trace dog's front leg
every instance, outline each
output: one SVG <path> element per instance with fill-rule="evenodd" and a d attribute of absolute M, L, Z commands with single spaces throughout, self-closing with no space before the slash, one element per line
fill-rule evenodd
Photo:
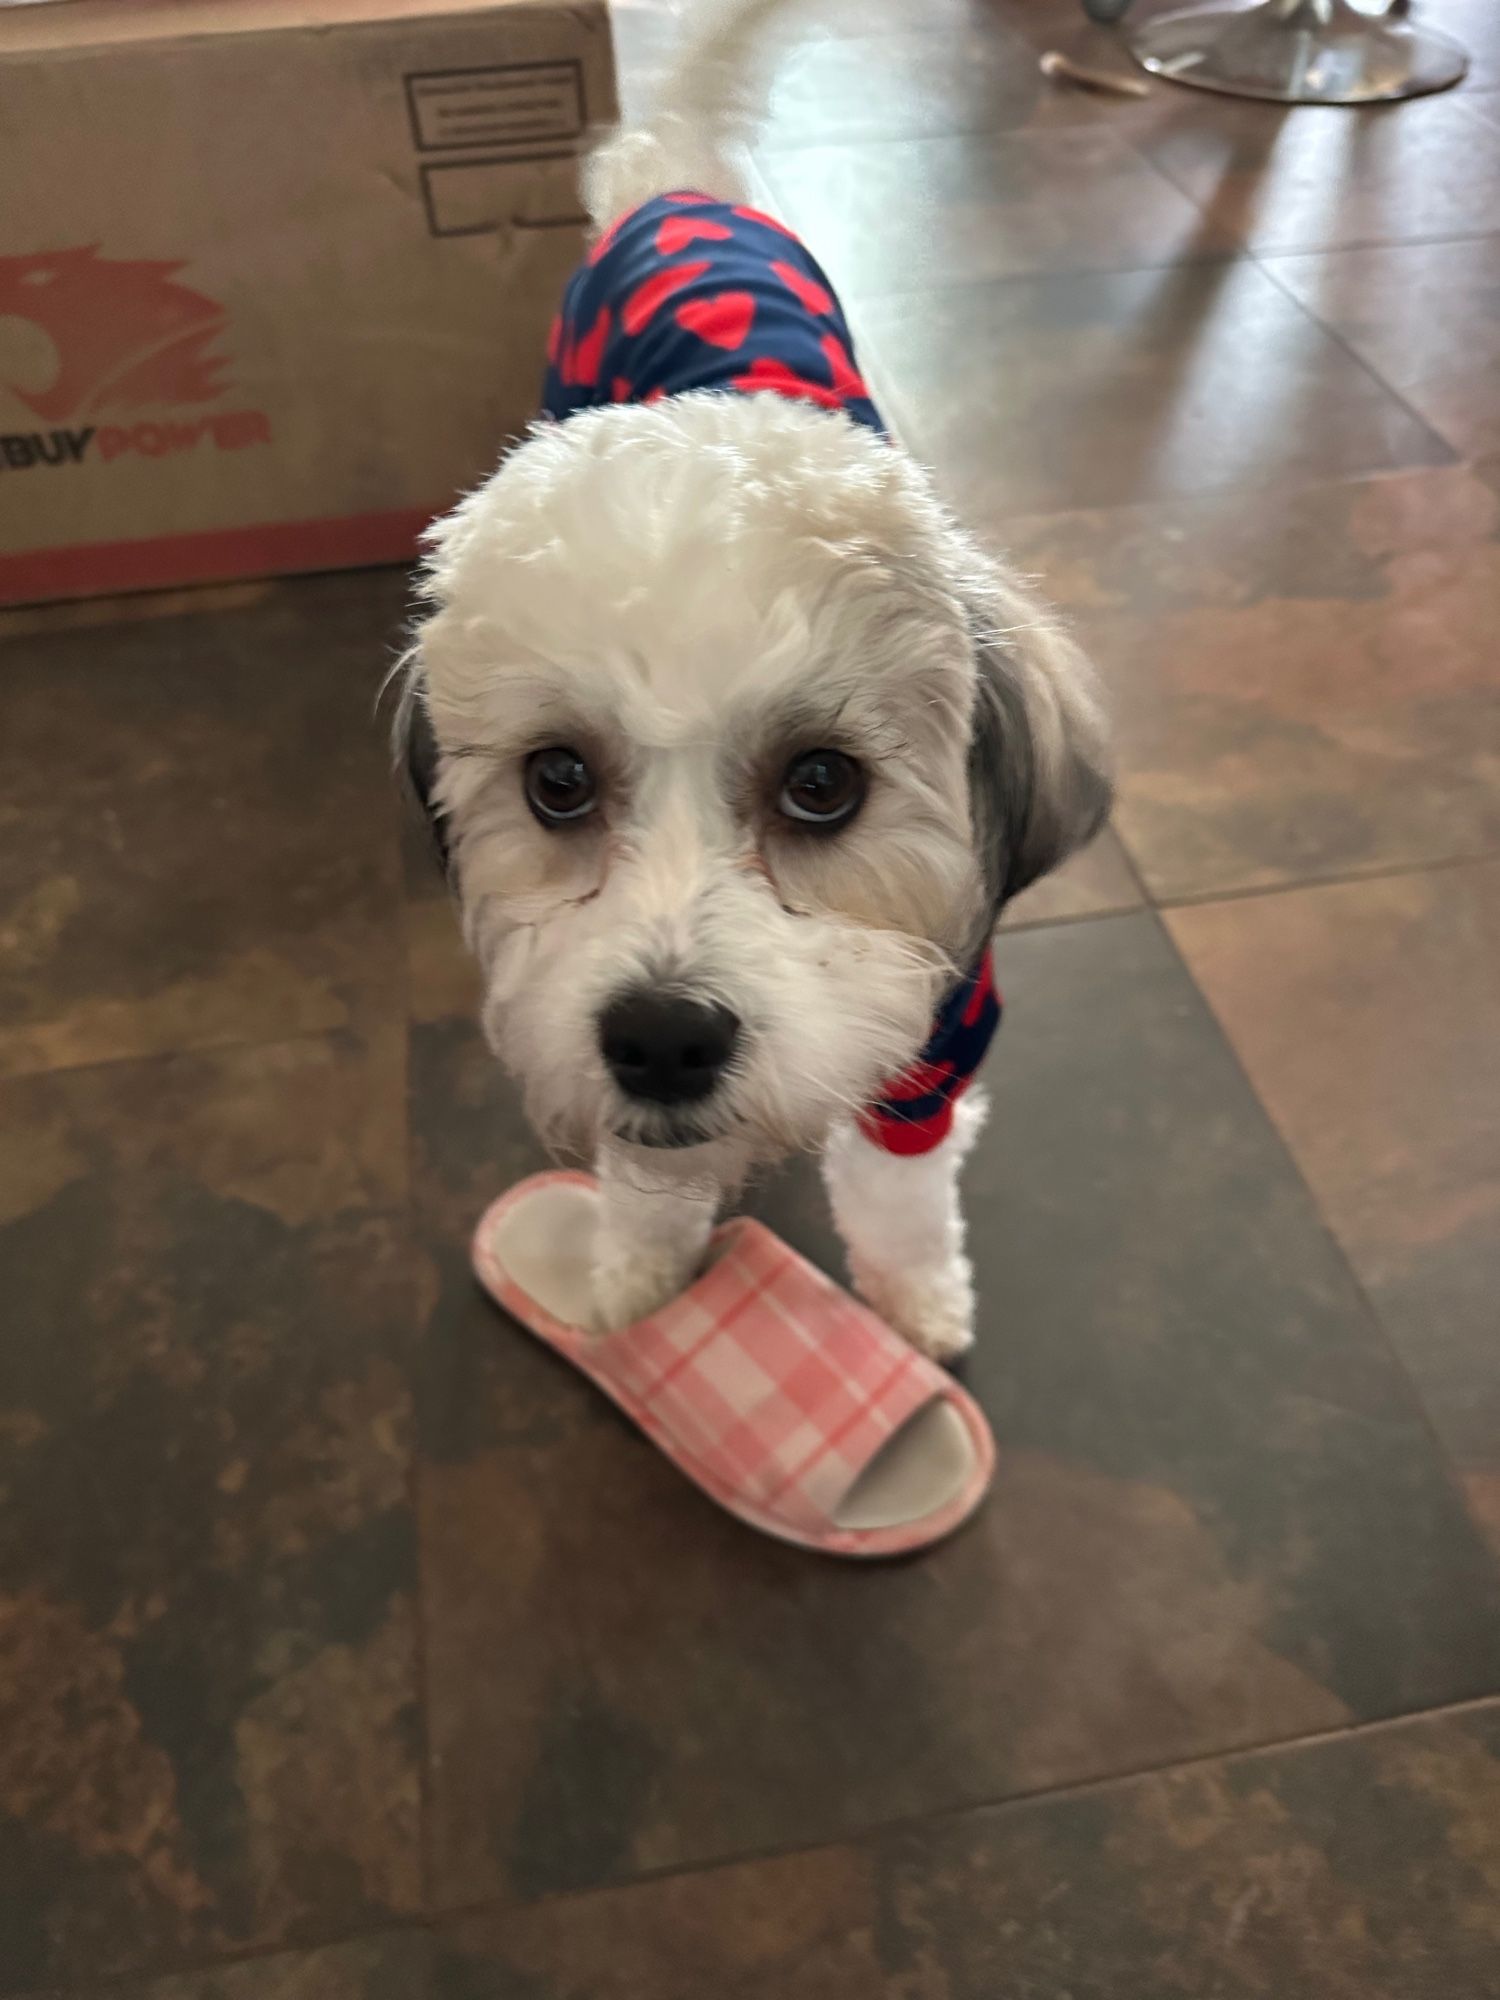
<path fill-rule="evenodd" d="M 983 1124 L 984 1099 L 975 1092 L 956 1105 L 953 1129 L 943 1142 L 927 1154 L 905 1157 L 887 1152 L 867 1140 L 852 1123 L 838 1127 L 823 1156 L 823 1172 L 835 1221 L 845 1244 L 853 1282 L 871 1307 L 918 1349 L 936 1360 L 951 1360 L 972 1345 L 974 1310 L 972 1270 L 964 1249 L 964 1228 L 959 1195 L 959 1171 Z"/>
<path fill-rule="evenodd" d="M 719 1186 L 713 1178 L 698 1173 L 675 1182 L 638 1149 L 612 1146 L 603 1149 L 596 1163 L 601 1206 L 594 1261 L 594 1291 L 600 1331 L 624 1326 L 663 1306 L 691 1282 L 702 1267 L 719 1202 Z"/>

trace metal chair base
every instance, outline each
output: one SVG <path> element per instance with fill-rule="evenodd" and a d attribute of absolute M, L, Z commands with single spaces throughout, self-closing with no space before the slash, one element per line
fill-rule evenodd
<path fill-rule="evenodd" d="M 1360 104 L 1400 99 L 1449 88 L 1465 75 L 1469 61 L 1463 49 L 1443 34 L 1399 20 L 1371 17 L 1342 0 L 1265 0 L 1250 9 L 1214 1 L 1161 17 L 1126 33 L 1128 49 L 1143 68 L 1171 81 L 1231 95 L 1297 104 Z"/>

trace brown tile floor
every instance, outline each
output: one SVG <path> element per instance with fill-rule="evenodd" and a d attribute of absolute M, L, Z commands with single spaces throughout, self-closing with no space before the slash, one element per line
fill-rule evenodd
<path fill-rule="evenodd" d="M 476 1209 L 537 1156 L 472 1027 L 474 982 L 422 847 L 399 822 L 369 705 L 401 620 L 402 579 L 363 575 L 5 618 L 0 714 L 0 1993 L 182 2000 L 1231 2000 L 1500 2000 L 1500 378 L 1496 378 L 1500 49 L 1492 0 L 1432 0 L 1479 57 L 1461 95 L 1359 117 L 1255 111 L 1161 91 L 1145 106 L 1052 95 L 1031 68 L 1038 45 L 1091 45 L 1070 0 L 830 0 L 791 23 L 761 173 L 847 287 L 872 373 L 959 503 L 1053 588 L 1103 667 L 1119 717 L 1123 788 L 1114 832 L 1011 912 L 995 1114 L 968 1181 L 986 1325 L 970 1375 L 1004 1447 L 996 1498 L 970 1533 L 921 1563 L 855 1575 L 752 1539 L 696 1499 L 629 1431 L 475 1296 L 463 1248 Z M 813 1254 L 837 1259 L 813 1177 L 800 1167 L 761 1191 L 760 1208 Z M 620 15 L 632 92 L 662 63 L 673 22 L 639 6 Z"/>

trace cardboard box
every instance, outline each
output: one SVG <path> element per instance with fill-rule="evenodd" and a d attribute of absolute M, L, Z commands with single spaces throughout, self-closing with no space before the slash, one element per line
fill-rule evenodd
<path fill-rule="evenodd" d="M 582 244 L 576 164 L 586 128 L 614 117 L 614 70 L 602 0 L 57 0 L 0 9 L 0 94 L 5 106 L 0 192 L 0 603 L 405 558 L 420 527 L 484 472 L 536 409 L 548 323 Z"/>

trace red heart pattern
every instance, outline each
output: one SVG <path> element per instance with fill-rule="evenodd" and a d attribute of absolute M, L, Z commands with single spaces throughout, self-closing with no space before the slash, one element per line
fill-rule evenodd
<path fill-rule="evenodd" d="M 830 333 L 823 336 L 819 344 L 831 371 L 834 389 L 841 400 L 869 398 L 869 391 L 846 349 L 836 335 Z"/>
<path fill-rule="evenodd" d="M 587 261 L 590 266 L 597 265 L 611 249 L 621 230 L 630 219 L 631 211 L 627 210 L 615 219 L 603 232 L 590 251 Z"/>
<path fill-rule="evenodd" d="M 794 231 L 776 218 L 748 206 L 736 205 L 732 212 L 739 218 L 771 229 L 795 242 L 799 241 Z"/>
<path fill-rule="evenodd" d="M 731 291 L 686 301 L 675 310 L 679 325 L 710 344 L 730 352 L 736 351 L 744 345 L 755 318 L 755 301 L 748 292 Z"/>
<path fill-rule="evenodd" d="M 655 241 L 658 252 L 666 257 L 678 254 L 693 241 L 730 241 L 732 234 L 729 228 L 705 218 L 685 214 L 665 219 L 657 231 Z"/>
<path fill-rule="evenodd" d="M 633 337 L 641 332 L 664 302 L 675 292 L 692 283 L 711 269 L 707 260 L 664 268 L 638 286 L 626 302 L 622 314 L 622 325 L 626 334 Z"/>
<path fill-rule="evenodd" d="M 787 364 L 767 356 L 757 356 L 748 370 L 732 379 L 732 387 L 744 391 L 769 391 L 797 400 L 809 400 L 827 408 L 839 408 L 844 400 L 833 388 L 800 375 Z"/>
<path fill-rule="evenodd" d="M 548 338 L 549 374 L 544 407 L 555 416 L 600 403 L 649 403 L 693 389 L 764 391 L 847 412 L 856 422 L 879 431 L 880 421 L 857 365 L 837 299 L 791 229 L 756 210 L 685 191 L 646 202 L 612 224 L 568 289 L 562 317 Z"/>
<path fill-rule="evenodd" d="M 592 328 L 586 336 L 570 344 L 562 360 L 561 373 L 567 386 L 595 387 L 599 380 L 605 347 L 610 333 L 611 313 L 607 306 L 601 308 Z"/>
<path fill-rule="evenodd" d="M 819 316 L 825 316 L 834 312 L 834 301 L 827 289 L 794 267 L 780 260 L 773 260 L 770 265 L 771 270 L 809 312 Z"/>

